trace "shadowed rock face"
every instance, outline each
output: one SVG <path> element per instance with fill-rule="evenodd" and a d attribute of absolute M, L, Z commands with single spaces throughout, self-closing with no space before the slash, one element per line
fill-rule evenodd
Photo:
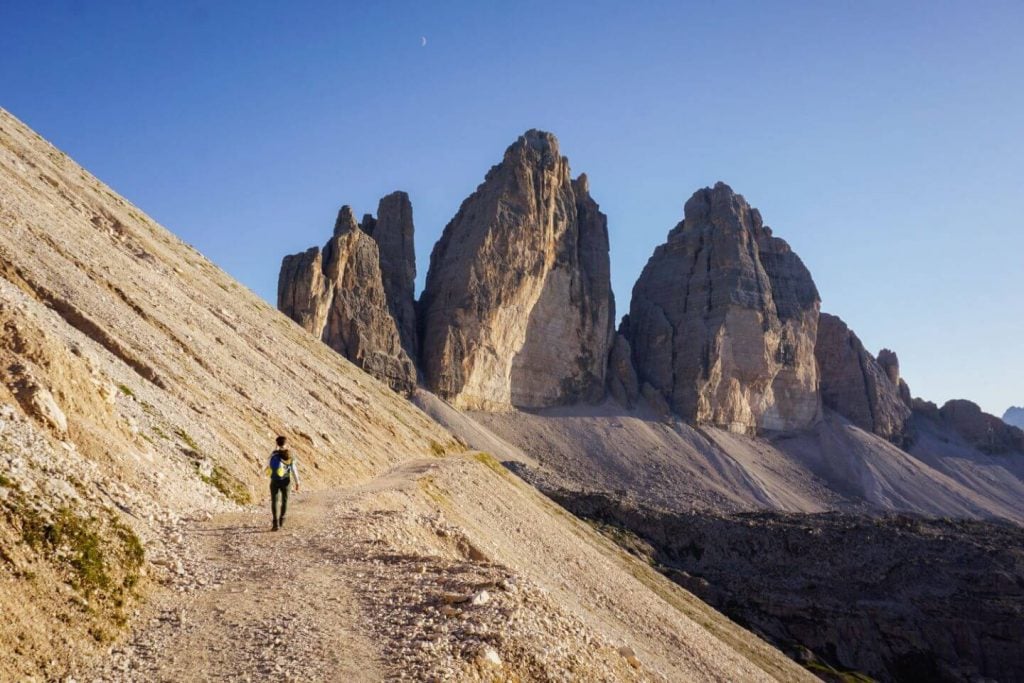
<path fill-rule="evenodd" d="M 416 386 L 416 369 L 403 347 L 401 335 L 390 310 L 377 243 L 357 225 L 349 207 L 345 205 L 339 213 L 333 236 L 322 250 L 315 248 L 284 258 L 279 279 L 277 308 L 357 365 L 398 391 L 411 392 Z"/>
<path fill-rule="evenodd" d="M 1024 431 L 982 411 L 978 405 L 968 400 L 957 399 L 948 401 L 940 408 L 929 402 L 915 400 L 914 411 L 927 418 L 944 423 L 953 429 L 969 444 L 986 453 L 993 454 L 1024 453 Z"/>
<path fill-rule="evenodd" d="M 622 333 L 616 333 L 609 357 L 608 380 L 608 390 L 610 395 L 624 407 L 631 408 L 636 404 L 640 394 L 639 382 L 632 361 L 632 353 L 629 341 Z"/>
<path fill-rule="evenodd" d="M 555 136 L 531 129 L 506 150 L 503 161 L 492 168 L 476 191 L 466 199 L 434 248 L 420 307 L 423 374 L 430 389 L 460 408 L 502 410 L 510 406 L 537 407 L 599 400 L 604 396 L 606 363 L 611 342 L 614 305 L 610 285 L 606 218 L 591 197 L 585 175 L 571 182 L 567 158 L 561 157 Z"/>
<path fill-rule="evenodd" d="M 903 444 L 907 436 L 907 422 L 910 417 L 909 390 L 899 377 L 899 366 L 896 354 L 886 348 L 881 351 L 877 360 L 866 350 L 857 336 L 840 318 L 823 312 L 819 319 L 815 353 L 819 368 L 821 397 L 824 405 L 836 411 L 858 426 L 898 444 Z"/>
<path fill-rule="evenodd" d="M 685 219 L 670 232 L 666 243 L 658 247 L 635 285 L 630 309 L 628 334 L 639 379 L 661 395 L 675 413 L 696 422 L 712 424 L 740 432 L 799 429 L 813 424 L 820 415 L 814 347 L 818 317 L 819 297 L 811 276 L 797 255 L 763 225 L 759 212 L 723 183 L 696 192 L 685 205 Z"/>
<path fill-rule="evenodd" d="M 840 669 L 864 673 L 881 682 L 1020 680 L 1024 677 L 1024 621 L 1020 616 L 1024 597 L 1024 529 L 1016 525 L 980 521 L 934 520 L 905 516 L 874 517 L 836 513 L 813 514 L 747 513 L 727 515 L 671 512 L 637 506 L 619 497 L 548 489 L 544 493 L 577 515 L 618 529 L 615 539 L 702 599 L 804 663 L 825 662 Z"/>

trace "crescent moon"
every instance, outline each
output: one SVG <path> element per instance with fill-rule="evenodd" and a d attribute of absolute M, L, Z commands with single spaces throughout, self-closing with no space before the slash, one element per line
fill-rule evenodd
<path fill-rule="evenodd" d="M 427 39 L 425 36 L 421 36 L 421 47 L 425 47 L 427 44 Z"/>

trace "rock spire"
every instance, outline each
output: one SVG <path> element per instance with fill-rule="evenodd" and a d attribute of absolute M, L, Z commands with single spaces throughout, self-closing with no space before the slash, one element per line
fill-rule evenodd
<path fill-rule="evenodd" d="M 607 223 L 590 194 L 586 175 L 571 181 L 568 160 L 560 154 L 557 139 L 550 133 L 530 129 L 506 150 L 503 160 L 488 172 L 482 184 L 464 202 L 433 250 L 425 288 L 419 307 L 422 345 L 421 366 L 428 388 L 460 408 L 500 410 L 513 406 L 533 408 L 601 399 L 604 395 L 606 365 L 613 332 L 614 304 L 610 286 Z"/>
<path fill-rule="evenodd" d="M 405 343 L 415 344 L 414 337 L 404 341 L 392 308 L 402 309 L 401 302 L 395 302 L 395 292 L 401 290 L 401 265 L 395 255 L 401 248 L 394 246 L 393 233 L 404 231 L 402 220 L 390 213 L 384 230 L 379 223 L 374 231 L 385 235 L 387 263 L 383 259 L 378 243 L 358 225 L 350 207 L 344 205 L 338 213 L 333 235 L 322 250 L 315 247 L 301 253 L 287 256 L 283 259 L 278 286 L 278 308 L 298 323 L 358 366 L 402 392 L 412 391 L 416 384 L 416 370 Z M 408 215 L 408 230 L 411 236 L 411 210 Z M 395 203 L 401 208 L 400 197 Z"/>
<path fill-rule="evenodd" d="M 687 419 L 750 434 L 759 430 L 789 430 L 807 427 L 819 418 L 820 406 L 814 349 L 818 320 L 819 296 L 811 276 L 797 255 L 763 223 L 759 212 L 722 182 L 699 191 L 686 202 L 683 220 L 669 233 L 667 242 L 657 248 L 634 286 L 628 321 L 628 336 L 643 393 L 660 395 L 674 412 Z"/>

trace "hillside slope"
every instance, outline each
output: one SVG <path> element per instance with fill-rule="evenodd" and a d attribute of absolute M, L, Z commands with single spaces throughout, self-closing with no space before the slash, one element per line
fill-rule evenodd
<path fill-rule="evenodd" d="M 284 317 L 106 187 L 10 115 L 0 109 L 0 367 L 0 590 L 0 651 L 14 655 L 0 660 L 0 679 L 51 680 L 85 672 L 89 659 L 116 680 L 127 668 L 150 680 L 167 680 L 184 671 L 215 677 L 201 666 L 213 648 L 238 648 L 263 635 L 267 608 L 241 609 L 261 602 L 268 572 L 305 571 L 296 586 L 344 600 L 340 616 L 312 591 L 313 611 L 332 611 L 332 621 L 309 632 L 323 658 L 298 663 L 303 680 L 336 680 L 355 670 L 371 680 L 408 664 L 424 671 L 449 669 L 459 677 L 542 679 L 595 672 L 600 679 L 797 680 L 808 676 L 782 655 L 620 551 L 483 456 L 464 458 L 460 442 L 437 423 Z M 490 627 L 508 638 L 480 651 L 482 633 L 455 633 L 444 643 L 475 643 L 473 648 L 433 650 L 405 627 L 437 618 L 416 585 L 440 571 L 435 589 L 500 575 L 523 589 L 513 598 L 498 596 Z M 299 456 L 306 493 L 297 497 L 286 534 L 254 535 L 266 521 L 263 462 L 274 434 L 284 433 Z M 158 642 L 167 615 L 206 650 L 189 668 L 151 669 L 143 651 L 128 645 L 119 659 L 107 661 L 101 655 L 134 623 L 133 643 Z M 187 626 L 190 614 L 215 616 L 206 629 Z M 229 674 L 247 670 L 249 659 L 239 658 Z M 303 628 L 302 611 L 288 620 Z"/>
<path fill-rule="evenodd" d="M 502 459 L 520 462 L 530 476 L 540 477 L 547 486 L 602 491 L 631 498 L 642 504 L 679 511 L 691 510 L 736 511 L 767 509 L 791 512 L 849 511 L 854 512 L 908 512 L 931 516 L 965 518 L 1002 518 L 1024 524 L 1024 459 L 1019 454 L 987 455 L 970 446 L 953 432 L 924 420 L 915 423 L 917 442 L 908 452 L 828 411 L 824 419 L 810 430 L 752 437 L 710 427 L 696 428 L 678 419 L 659 418 L 642 406 L 627 411 L 611 400 L 600 406 L 581 406 L 501 413 L 474 412 L 464 416 L 471 426 L 448 419 L 447 426 L 473 446 L 511 443 L 512 449 L 494 451 Z M 428 413 L 441 415 L 438 401 L 417 400 Z"/>
<path fill-rule="evenodd" d="M 1 601 L 0 640 L 4 650 L 25 653 L 0 665 L 0 670 L 52 672 L 47 651 L 62 651 L 83 640 L 105 641 L 130 614 L 131 597 L 147 568 L 136 560 L 138 535 L 150 559 L 159 562 L 176 554 L 168 543 L 180 521 L 263 495 L 263 461 L 277 432 L 290 436 L 309 486 L 318 487 L 364 480 L 407 458 L 434 455 L 456 445 L 451 435 L 378 382 L 367 377 L 118 196 L 7 113 L 0 111 L 0 360 L 2 364 L 0 443 L 3 461 L 0 567 L 5 595 L 24 594 L 28 601 Z"/>

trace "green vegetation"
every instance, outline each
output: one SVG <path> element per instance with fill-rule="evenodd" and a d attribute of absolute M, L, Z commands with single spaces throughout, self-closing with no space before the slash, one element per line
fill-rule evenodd
<path fill-rule="evenodd" d="M 483 464 L 501 476 L 508 478 L 510 475 L 508 470 L 491 454 L 483 451 L 472 453 L 472 457 L 479 462 Z"/>
<path fill-rule="evenodd" d="M 869 677 L 859 672 L 853 671 L 841 671 L 821 662 L 810 662 L 805 664 L 806 668 L 825 680 L 830 681 L 836 681 L 839 683 L 876 683 L 875 679 Z"/>
<path fill-rule="evenodd" d="M 443 457 L 446 453 L 445 447 L 436 441 L 430 440 L 430 448 L 433 454 L 438 457 Z"/>
<path fill-rule="evenodd" d="M 119 391 L 124 395 L 135 399 L 135 395 L 131 388 L 123 384 L 119 384 L 118 387 Z"/>
<path fill-rule="evenodd" d="M 214 465 L 209 476 L 203 475 L 200 471 L 199 475 L 201 480 L 215 488 L 227 498 L 240 505 L 245 505 L 251 503 L 251 496 L 247 487 L 239 480 L 218 465 Z"/>
<path fill-rule="evenodd" d="M 111 514 L 104 519 L 95 516 L 83 517 L 66 506 L 52 512 L 43 511 L 32 504 L 16 489 L 5 499 L 0 507 L 11 527 L 19 530 L 22 541 L 53 569 L 88 602 L 84 603 L 91 615 L 111 617 L 119 626 L 126 622 L 125 608 L 139 579 L 145 556 L 142 543 L 132 530 L 120 522 Z M 111 636 L 97 625 L 95 635 L 100 640 L 108 640 Z M 31 581 L 37 573 L 25 570 L 21 577 Z"/>
<path fill-rule="evenodd" d="M 436 503 L 443 506 L 449 503 L 448 497 L 435 482 L 433 477 L 421 477 L 417 482 L 419 486 L 424 492 L 428 496 Z"/>
<path fill-rule="evenodd" d="M 192 451 L 199 452 L 199 449 L 196 443 L 189 434 L 180 428 L 175 428 L 175 435 L 185 443 Z"/>
<path fill-rule="evenodd" d="M 2 474 L 0 474 L 0 486 L 7 488 L 13 488 L 14 484 L 12 481 Z"/>
<path fill-rule="evenodd" d="M 152 428 L 153 433 L 160 438 L 165 440 L 169 438 L 167 434 L 157 425 L 154 425 Z"/>

